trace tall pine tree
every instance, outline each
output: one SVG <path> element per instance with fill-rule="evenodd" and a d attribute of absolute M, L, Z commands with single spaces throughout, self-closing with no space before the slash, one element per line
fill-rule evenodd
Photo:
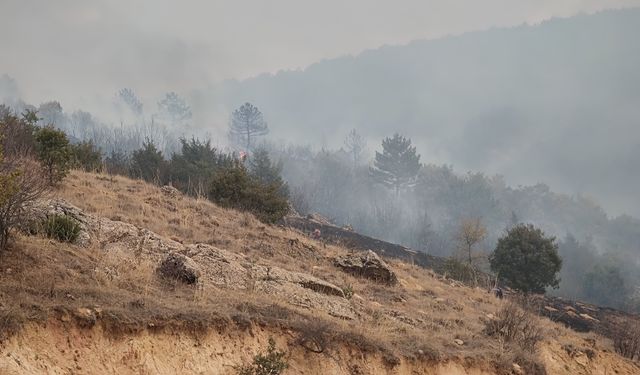
<path fill-rule="evenodd" d="M 397 196 L 401 189 L 410 185 L 414 182 L 420 167 L 420 156 L 416 152 L 416 148 L 411 146 L 411 140 L 404 137 L 397 133 L 391 138 L 387 137 L 382 141 L 383 153 L 376 152 L 374 163 L 374 167 L 370 169 L 372 177 L 378 182 L 394 190 Z"/>
<path fill-rule="evenodd" d="M 258 136 L 262 136 L 268 134 L 268 128 L 267 124 L 258 108 L 249 103 L 246 103 L 233 112 L 230 120 L 229 129 L 229 136 L 231 140 L 245 146 L 247 151 L 251 150 L 252 144 L 252 139 Z"/>

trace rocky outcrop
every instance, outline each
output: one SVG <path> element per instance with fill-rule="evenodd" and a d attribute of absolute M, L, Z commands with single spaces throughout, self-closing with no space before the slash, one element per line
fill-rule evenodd
<path fill-rule="evenodd" d="M 335 267 L 336 266 L 344 271 L 360 277 L 364 277 L 384 284 L 393 285 L 397 283 L 397 278 L 395 274 L 390 268 L 377 254 L 370 250 L 369 251 L 355 254 L 342 256 L 334 260 Z"/>
<path fill-rule="evenodd" d="M 134 225 L 91 215 L 62 200 L 40 201 L 30 209 L 30 215 L 36 220 L 45 220 L 50 215 L 58 214 L 70 216 L 80 223 L 82 229 L 79 244 L 86 246 L 94 246 L 111 255 L 149 261 L 156 264 L 157 275 L 165 279 L 177 280 L 187 284 L 197 284 L 201 287 L 213 286 L 233 290 L 245 290 L 275 296 L 293 305 L 314 310 L 319 309 L 331 315 L 345 319 L 356 319 L 356 313 L 340 287 L 306 274 L 249 262 L 242 254 L 238 254 L 206 244 L 197 244 L 185 245 Z M 108 269 L 103 271 L 112 278 L 119 278 L 117 270 Z"/>
<path fill-rule="evenodd" d="M 74 242 L 84 247 L 90 243 L 89 238 L 88 227 L 91 221 L 91 217 L 78 208 L 62 200 L 56 199 L 51 200 L 44 200 L 36 201 L 27 208 L 25 213 L 26 219 L 24 221 L 25 225 L 21 229 L 26 232 L 34 233 L 39 233 L 42 229 L 44 223 L 50 218 L 56 216 L 66 216 L 75 220 L 78 224 L 81 230 L 78 236 Z"/>
<path fill-rule="evenodd" d="M 167 185 L 161 187 L 161 192 L 166 196 L 170 198 L 175 198 L 179 196 L 181 194 L 179 190 L 171 186 Z"/>

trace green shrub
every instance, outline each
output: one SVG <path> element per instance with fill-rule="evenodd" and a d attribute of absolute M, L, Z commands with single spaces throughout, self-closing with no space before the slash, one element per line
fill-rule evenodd
<path fill-rule="evenodd" d="M 239 375 L 280 375 L 288 366 L 288 364 L 284 358 L 286 354 L 284 351 L 277 350 L 275 346 L 275 342 L 273 338 L 269 338 L 269 344 L 266 355 L 261 353 L 256 355 L 251 365 L 244 366 L 239 369 Z"/>
<path fill-rule="evenodd" d="M 70 145 L 70 149 L 74 167 L 82 169 L 85 171 L 90 172 L 101 171 L 102 167 L 102 155 L 100 149 L 96 147 L 93 141 L 83 141 L 81 143 Z"/>
<path fill-rule="evenodd" d="M 348 285 L 342 288 L 345 298 L 350 299 L 353 297 L 354 293 L 354 292 L 353 288 L 351 284 Z"/>
<path fill-rule="evenodd" d="M 262 183 L 248 174 L 246 169 L 239 164 L 232 167 L 220 169 L 213 178 L 209 190 L 209 199 L 218 204 L 224 207 L 228 207 L 251 212 L 261 221 L 267 223 L 275 223 L 286 215 L 289 209 L 288 201 L 280 190 L 281 186 L 274 184 L 268 184 Z"/>
<path fill-rule="evenodd" d="M 72 154 L 66 134 L 61 130 L 50 127 L 44 127 L 36 131 L 35 135 L 37 155 L 40 161 L 45 169 L 50 185 L 54 185 L 60 183 L 67 175 L 72 162 Z"/>
<path fill-rule="evenodd" d="M 141 178 L 149 182 L 158 182 L 162 181 L 166 164 L 162 153 L 153 142 L 147 139 L 144 143 L 142 148 L 133 152 L 130 165 L 131 171 L 131 176 L 137 178 Z"/>
<path fill-rule="evenodd" d="M 446 259 L 443 265 L 443 271 L 446 275 L 452 279 L 465 283 L 472 283 L 476 281 L 476 270 L 468 263 L 464 262 L 452 257 Z"/>
<path fill-rule="evenodd" d="M 45 232 L 49 238 L 54 238 L 62 242 L 74 242 L 78 238 L 81 228 L 78 222 L 72 218 L 64 215 L 56 215 L 49 218 L 45 223 L 44 228 Z"/>
<path fill-rule="evenodd" d="M 547 287 L 558 288 L 560 280 L 558 276 L 562 266 L 562 260 L 558 254 L 558 247 L 554 237 L 547 237 L 543 231 L 530 224 L 518 224 L 507 231 L 507 234 L 499 239 L 496 248 L 489 258 L 491 270 L 511 287 L 525 293 L 544 293 Z"/>

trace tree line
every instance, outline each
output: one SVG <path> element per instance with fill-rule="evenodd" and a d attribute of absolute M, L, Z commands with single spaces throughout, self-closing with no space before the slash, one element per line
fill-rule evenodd
<path fill-rule="evenodd" d="M 0 105 L 0 251 L 6 247 L 12 230 L 26 223 L 25 209 L 32 202 L 40 198 L 48 191 L 56 187 L 66 176 L 71 168 L 120 174 L 162 185 L 169 184 L 188 194 L 209 199 L 224 207 L 230 207 L 253 213 L 260 220 L 267 223 L 275 223 L 289 212 L 288 188 L 280 175 L 280 166 L 271 160 L 266 150 L 256 149 L 248 154 L 225 152 L 212 147 L 210 141 L 202 141 L 196 138 L 180 139 L 181 150 L 166 158 L 153 142 L 147 139 L 140 148 L 129 154 L 113 153 L 106 158 L 92 140 L 71 142 L 65 132 L 51 125 L 40 126 L 38 112 L 27 109 L 19 115 L 7 106 Z"/>

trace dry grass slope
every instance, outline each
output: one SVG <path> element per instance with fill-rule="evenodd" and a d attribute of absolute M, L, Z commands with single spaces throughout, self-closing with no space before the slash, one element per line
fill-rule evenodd
<path fill-rule="evenodd" d="M 74 171 L 55 194 L 91 214 L 132 224 L 185 244 L 206 243 L 244 256 L 252 263 L 306 273 L 353 292 L 348 302 L 356 313 L 356 319 L 341 319 L 253 291 L 183 285 L 160 280 L 155 273 L 157 264 L 141 256 L 113 254 L 96 245 L 86 247 L 60 243 L 40 237 L 20 235 L 0 260 L 0 335 L 5 351 L 15 348 L 22 327 L 33 327 L 25 335 L 33 335 L 33 328 L 48 323 L 67 331 L 90 328 L 116 340 L 126 337 L 170 334 L 174 332 L 189 336 L 196 343 L 223 337 L 245 345 L 248 335 L 264 342 L 267 334 L 274 336 L 291 351 L 292 373 L 302 372 L 304 363 L 338 362 L 341 373 L 407 373 L 455 365 L 459 373 L 510 373 L 521 371 L 545 373 L 536 363 L 545 365 L 548 373 L 598 373 L 602 370 L 624 374 L 640 373 L 640 367 L 612 353 L 611 343 L 593 334 L 577 334 L 542 318 L 538 322 L 544 336 L 536 355 L 485 333 L 487 319 L 492 319 L 503 304 L 485 291 L 466 287 L 421 268 L 397 261 L 388 261 L 400 280 L 397 286 L 381 285 L 341 272 L 333 266 L 333 259 L 350 251 L 336 246 L 325 246 L 294 230 L 262 224 L 250 215 L 221 208 L 205 200 L 168 194 L 155 186 L 121 177 Z M 231 362 L 245 360 L 251 355 L 223 345 Z M 374 357 L 382 364 L 376 369 L 364 365 Z M 586 360 L 577 353 L 597 352 Z"/>

